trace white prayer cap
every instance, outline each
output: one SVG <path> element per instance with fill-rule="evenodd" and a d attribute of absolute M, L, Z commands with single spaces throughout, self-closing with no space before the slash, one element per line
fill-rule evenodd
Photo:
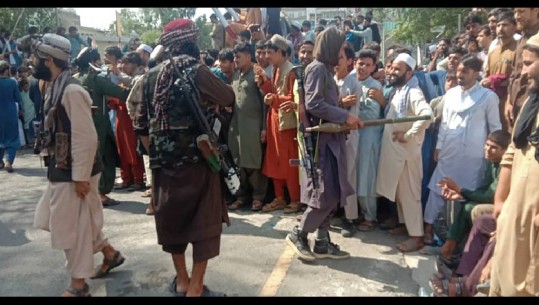
<path fill-rule="evenodd" d="M 140 44 L 136 50 L 137 52 L 141 50 L 142 50 L 150 54 L 152 53 L 153 49 L 149 45 L 145 44 Z"/>
<path fill-rule="evenodd" d="M 430 45 L 429 47 L 429 51 L 430 53 L 434 53 L 436 51 L 437 47 L 437 45 Z"/>
<path fill-rule="evenodd" d="M 412 57 L 406 53 L 401 53 L 395 58 L 394 62 L 398 62 L 399 61 L 403 62 L 407 65 L 413 70 L 415 69 L 416 65 L 416 60 Z"/>

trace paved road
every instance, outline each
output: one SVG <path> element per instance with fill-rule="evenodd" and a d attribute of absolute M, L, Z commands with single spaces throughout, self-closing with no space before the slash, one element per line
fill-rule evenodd
<path fill-rule="evenodd" d="M 231 227 L 225 227 L 221 243 L 221 255 L 209 262 L 205 282 L 210 288 L 225 292 L 230 296 L 416 296 L 420 286 L 427 287 L 427 280 L 434 270 L 433 258 L 418 254 L 404 255 L 396 250 L 395 245 L 405 238 L 392 236 L 383 231 L 377 230 L 366 233 L 358 233 L 352 238 L 342 238 L 338 232 L 331 233 L 332 240 L 353 256 L 346 260 L 320 260 L 312 264 L 305 264 L 298 260 L 284 241 L 285 236 L 296 223 L 295 217 L 286 215 L 279 211 L 268 214 L 256 213 L 245 210 L 230 213 Z M 70 282 L 64 268 L 64 255 L 62 251 L 50 249 L 50 233 L 32 228 L 35 207 L 46 185 L 45 169 L 41 167 L 38 157 L 26 150 L 19 153 L 15 162 L 16 173 L 0 172 L 0 296 L 59 296 Z M 126 262 L 102 279 L 88 280 L 93 296 L 170 296 L 167 287 L 174 275 L 171 258 L 157 244 L 153 217 L 145 215 L 148 199 L 140 196 L 141 192 L 116 191 L 110 195 L 123 203 L 104 210 L 105 220 L 104 231 L 111 243 L 121 251 L 126 258 Z M 102 261 L 102 254 L 95 254 L 96 266 Z M 192 254 L 189 246 L 187 258 Z"/>

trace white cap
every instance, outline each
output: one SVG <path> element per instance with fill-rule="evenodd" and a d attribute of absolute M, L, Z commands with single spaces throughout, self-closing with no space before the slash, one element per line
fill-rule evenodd
<path fill-rule="evenodd" d="M 144 51 L 150 54 L 152 53 L 153 49 L 149 45 L 145 44 L 140 44 L 136 50 L 137 51 L 143 50 Z"/>
<path fill-rule="evenodd" d="M 436 51 L 437 47 L 437 45 L 430 45 L 429 47 L 429 51 L 430 53 L 434 53 Z"/>
<path fill-rule="evenodd" d="M 401 53 L 395 58 L 394 62 L 400 61 L 405 63 L 407 65 L 413 70 L 415 69 L 416 65 L 416 60 L 412 57 L 406 53 Z"/>

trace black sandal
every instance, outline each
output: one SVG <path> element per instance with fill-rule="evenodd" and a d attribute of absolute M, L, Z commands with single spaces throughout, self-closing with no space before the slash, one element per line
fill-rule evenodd
<path fill-rule="evenodd" d="M 178 292 L 177 289 L 177 276 L 175 276 L 173 280 L 169 286 L 169 291 L 176 297 L 186 297 L 186 292 Z"/>
<path fill-rule="evenodd" d="M 85 283 L 84 287 L 81 289 L 77 289 L 70 286 L 64 291 L 71 294 L 75 297 L 91 297 L 91 295 L 89 292 L 89 286 Z"/>
<path fill-rule="evenodd" d="M 124 263 L 125 259 L 121 254 L 119 251 L 116 251 L 114 255 L 113 259 L 108 259 L 104 258 L 103 263 L 102 265 L 97 268 L 95 275 L 90 279 L 94 279 L 103 277 L 107 275 L 112 269 L 121 265 Z M 103 264 L 108 266 L 107 267 L 104 271 L 102 268 Z"/>

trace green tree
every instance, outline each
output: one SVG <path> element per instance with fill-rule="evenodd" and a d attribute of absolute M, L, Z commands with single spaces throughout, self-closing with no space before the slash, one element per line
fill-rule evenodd
<path fill-rule="evenodd" d="M 11 31 L 14 37 L 20 37 L 26 35 L 29 26 L 34 25 L 42 29 L 47 26 L 54 28 L 57 24 L 57 9 L 53 8 L 0 8 L 0 29 Z"/>
<path fill-rule="evenodd" d="M 471 8 L 375 8 L 373 12 L 376 20 L 391 20 L 396 22 L 397 26 L 395 30 L 391 33 L 393 40 L 403 43 L 408 43 L 412 44 L 421 43 L 434 39 L 437 34 L 430 31 L 435 27 L 445 26 L 443 33 L 439 36 L 451 38 L 458 33 L 459 17 L 461 22 L 470 12 Z"/>
<path fill-rule="evenodd" d="M 161 31 L 157 30 L 149 30 L 145 32 L 140 36 L 140 39 L 143 43 L 154 46 L 157 42 L 161 34 Z"/>
<path fill-rule="evenodd" d="M 134 32 L 140 35 L 146 31 L 155 30 L 162 31 L 164 25 L 177 18 L 192 18 L 195 14 L 197 8 L 140 8 L 135 10 L 131 9 L 122 9 L 120 13 L 122 20 L 122 32 L 125 34 L 129 34 Z M 112 22 L 109 27 L 109 31 L 116 32 L 116 22 Z"/>
<path fill-rule="evenodd" d="M 199 40 L 198 41 L 198 45 L 201 50 L 205 50 L 211 48 L 211 39 L 210 35 L 212 30 L 212 25 L 208 23 L 205 15 L 198 17 L 195 21 L 195 22 L 197 26 L 200 30 Z"/>

